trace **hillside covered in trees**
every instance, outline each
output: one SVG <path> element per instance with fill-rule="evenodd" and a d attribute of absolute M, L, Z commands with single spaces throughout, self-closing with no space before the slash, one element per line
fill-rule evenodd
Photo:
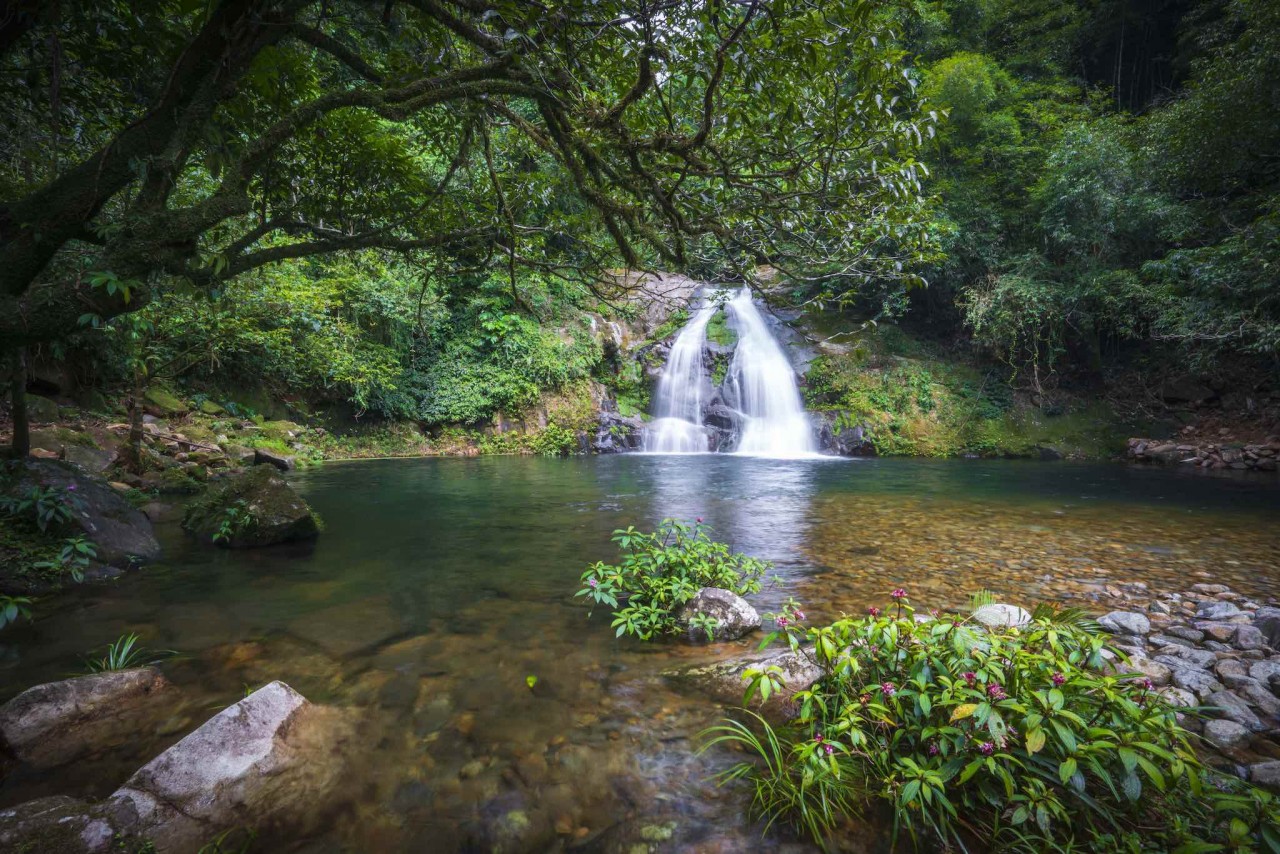
<path fill-rule="evenodd" d="M 280 399 L 362 420 L 477 426 L 595 377 L 627 400 L 646 401 L 639 370 L 613 363 L 591 316 L 627 321 L 636 311 L 611 271 L 627 266 L 721 281 L 757 281 L 760 264 L 778 271 L 769 291 L 775 305 L 803 305 L 825 334 L 868 336 L 867 320 L 901 325 L 952 360 L 980 367 L 985 393 L 1000 385 L 1053 409 L 1060 388 L 1073 400 L 1106 398 L 1151 416 L 1167 405 L 1224 398 L 1233 417 L 1274 418 L 1280 314 L 1277 304 L 1277 10 L 1266 2 L 820 3 L 811 9 L 742 4 L 702 9 L 697 27 L 672 24 L 683 3 L 544 8 L 539 4 L 403 4 L 12 4 L 4 25 L 3 306 L 0 334 L 19 390 L 123 401 L 159 384 L 252 412 Z"/>

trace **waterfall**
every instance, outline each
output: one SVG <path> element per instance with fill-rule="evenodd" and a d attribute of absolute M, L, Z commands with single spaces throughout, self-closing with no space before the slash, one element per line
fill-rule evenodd
<path fill-rule="evenodd" d="M 714 302 L 701 307 L 680 332 L 674 342 L 655 394 L 654 407 L 655 418 L 645 433 L 644 451 L 659 453 L 696 453 L 709 451 L 708 434 L 702 425 L 704 394 L 710 387 L 704 364 L 703 353 L 707 325 L 718 309 Z"/>
<path fill-rule="evenodd" d="M 713 422 L 723 437 L 718 444 L 745 456 L 800 457 L 816 455 L 812 428 L 800 396 L 793 367 L 754 302 L 749 288 L 744 288 L 725 306 L 738 339 L 723 385 L 714 395 L 704 358 L 707 325 L 721 308 L 714 301 L 698 309 L 675 339 L 654 396 L 653 419 L 645 432 L 643 450 L 652 453 L 698 453 L 710 451 L 714 430 L 707 427 L 709 403 Z"/>
<path fill-rule="evenodd" d="M 729 370 L 726 383 L 728 395 L 737 401 L 744 423 L 736 451 L 740 454 L 777 457 L 800 457 L 816 453 L 811 424 L 804 409 L 793 368 L 752 298 L 751 290 L 745 287 L 728 304 L 739 339 Z"/>

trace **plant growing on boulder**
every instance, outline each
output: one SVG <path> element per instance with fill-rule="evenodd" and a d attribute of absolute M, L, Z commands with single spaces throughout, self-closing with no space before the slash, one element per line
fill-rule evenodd
<path fill-rule="evenodd" d="M 893 806 L 895 835 L 905 830 L 919 844 L 967 850 L 1038 851 L 1072 849 L 1132 851 L 1280 849 L 1280 808 L 1269 794 L 1214 777 L 1210 786 L 1172 707 L 1146 678 L 1106 673 L 1106 636 L 1087 630 L 1075 612 L 1060 615 L 1039 607 L 1025 627 L 983 628 L 962 617 L 940 616 L 918 623 L 903 591 L 897 590 L 893 605 L 823 627 L 800 628 L 788 623 L 775 635 L 812 658 L 825 673 L 812 687 L 793 695 L 798 717 L 775 731 L 762 721 L 764 737 L 734 721 L 710 730 L 711 744 L 734 742 L 761 758 L 732 768 L 725 776 L 755 782 L 755 810 L 770 821 L 786 821 L 819 840 L 859 804 L 879 797 Z M 747 671 L 747 696 L 780 688 L 767 668 Z"/>
<path fill-rule="evenodd" d="M 76 583 L 84 581 L 84 572 L 97 555 L 96 546 L 82 535 L 65 539 L 56 557 L 33 564 L 36 569 L 55 572 L 67 571 Z"/>
<path fill-rule="evenodd" d="M 31 521 L 42 533 L 55 528 L 70 520 L 82 504 L 75 492 L 73 484 L 66 488 L 36 485 L 18 494 L 0 496 L 0 509 L 8 516 Z"/>
<path fill-rule="evenodd" d="M 218 529 L 212 536 L 212 542 L 217 543 L 229 543 L 233 537 L 241 532 L 253 523 L 253 517 L 246 500 L 238 499 L 224 509 Z"/>
<path fill-rule="evenodd" d="M 769 562 L 732 552 L 727 544 L 712 541 L 700 518 L 693 525 L 666 518 L 654 533 L 644 533 L 631 527 L 613 532 L 612 538 L 623 554 L 619 566 L 597 562 L 582 574 L 583 588 L 575 595 L 615 609 L 613 624 L 617 637 L 626 634 L 645 640 L 658 636 L 678 634 L 683 629 L 677 616 L 683 606 L 695 597 L 701 589 L 711 587 L 724 589 L 740 596 L 760 591 L 760 578 L 772 567 Z M 694 614 L 689 623 L 713 638 L 716 625 Z"/>

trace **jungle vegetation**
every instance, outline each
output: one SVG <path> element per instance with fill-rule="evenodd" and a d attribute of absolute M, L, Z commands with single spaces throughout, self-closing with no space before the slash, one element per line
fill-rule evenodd
<path fill-rule="evenodd" d="M 600 372 L 601 348 L 587 327 L 587 312 L 627 311 L 621 267 L 752 282 L 759 268 L 779 270 L 791 300 L 856 321 L 893 318 L 1007 365 L 1001 381 L 1038 390 L 1067 379 L 1092 388 L 1179 371 L 1264 390 L 1275 385 L 1280 328 L 1277 290 L 1280 9 L 1264 0 L 936 0 L 574 0 L 547 2 L 452 0 L 164 0 L 14 1 L 0 18 L 0 345 L 12 369 L 11 393 L 24 390 L 33 365 L 61 362 L 87 386 L 116 390 L 136 402 L 147 385 L 174 380 L 348 403 L 353 412 L 431 424 L 473 424 Z M 25 395 L 14 393 L 14 445 L 22 451 Z M 633 371 L 603 377 L 634 385 Z"/>

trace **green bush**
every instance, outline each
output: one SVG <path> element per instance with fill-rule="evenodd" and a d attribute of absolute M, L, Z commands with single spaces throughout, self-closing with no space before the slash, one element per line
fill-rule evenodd
<path fill-rule="evenodd" d="M 768 562 L 731 552 L 728 545 L 710 540 L 707 529 L 699 518 L 693 525 L 668 519 L 653 533 L 642 533 L 633 527 L 614 531 L 612 539 L 618 544 L 623 556 L 620 565 L 594 564 L 581 577 L 586 586 L 575 595 L 615 608 L 613 624 L 618 637 L 627 634 L 645 640 L 682 631 L 676 615 L 703 587 L 718 587 L 743 595 L 759 592 L 761 576 L 772 566 Z M 709 639 L 714 637 L 715 620 L 695 618 L 694 627 L 706 630 Z"/>
<path fill-rule="evenodd" d="M 823 627 L 802 628 L 783 618 L 779 633 L 795 651 L 803 649 L 825 672 L 822 679 L 792 698 L 799 711 L 794 721 L 776 730 L 760 721 L 764 736 L 735 721 L 713 729 L 710 744 L 737 742 L 762 760 L 737 765 L 726 776 L 755 781 L 755 811 L 770 821 L 787 821 L 821 842 L 833 827 L 862 804 L 881 798 L 893 807 L 895 837 L 905 831 L 917 845 L 958 850 L 1041 851 L 1155 851 L 1280 850 L 1280 808 L 1269 794 L 1212 775 L 1199 764 L 1175 711 L 1145 677 L 1108 674 L 1106 640 L 1078 615 L 1041 606 L 1023 628 L 987 629 L 951 615 L 917 623 L 903 591 L 897 590 L 891 608 Z M 748 670 L 748 696 L 779 690 L 776 670 Z"/>

